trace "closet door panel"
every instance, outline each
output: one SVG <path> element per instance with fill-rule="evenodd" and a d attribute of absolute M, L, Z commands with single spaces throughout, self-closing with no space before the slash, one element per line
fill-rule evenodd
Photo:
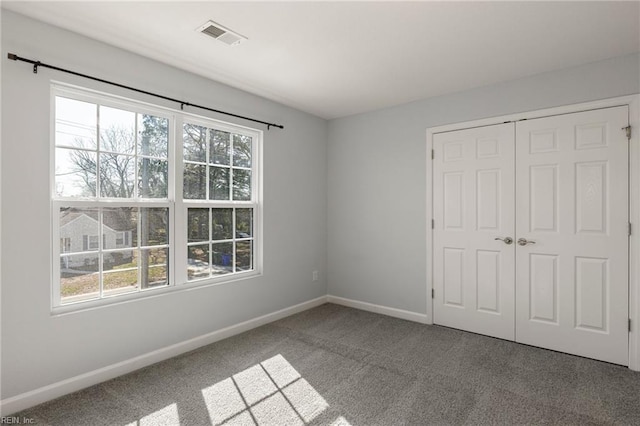
<path fill-rule="evenodd" d="M 514 266 L 515 246 L 495 238 L 513 238 L 515 229 L 514 216 L 514 124 L 511 123 L 438 134 L 434 135 L 435 158 L 433 162 L 434 194 L 434 319 L 434 323 L 506 339 L 514 340 Z"/>
<path fill-rule="evenodd" d="M 624 130 L 628 121 L 628 107 L 624 106 L 517 122 L 516 130 L 516 237 L 524 242 L 516 247 L 516 341 L 628 366 L 628 143 Z"/>

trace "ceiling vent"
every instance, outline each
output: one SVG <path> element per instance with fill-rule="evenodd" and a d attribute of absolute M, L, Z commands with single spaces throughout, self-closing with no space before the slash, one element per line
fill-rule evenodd
<path fill-rule="evenodd" d="M 247 39 L 247 38 L 224 27 L 212 21 L 209 21 L 197 29 L 198 31 L 228 45 L 236 45 Z"/>

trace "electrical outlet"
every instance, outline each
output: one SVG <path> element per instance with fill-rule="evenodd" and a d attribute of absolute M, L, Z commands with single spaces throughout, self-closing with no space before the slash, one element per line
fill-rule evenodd
<path fill-rule="evenodd" d="M 318 271 L 313 271 L 312 274 L 312 281 L 318 281 Z"/>

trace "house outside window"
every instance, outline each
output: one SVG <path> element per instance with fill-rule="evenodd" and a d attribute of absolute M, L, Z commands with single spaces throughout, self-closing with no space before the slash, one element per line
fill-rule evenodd
<path fill-rule="evenodd" d="M 259 208 L 259 175 L 261 132 L 216 121 L 118 98 L 55 85 L 53 89 L 54 103 L 54 125 L 52 191 L 54 223 L 54 239 L 61 242 L 54 247 L 53 309 L 84 302 L 82 306 L 108 303 L 113 299 L 140 297 L 150 291 L 171 291 L 186 286 L 216 284 L 260 273 Z"/>

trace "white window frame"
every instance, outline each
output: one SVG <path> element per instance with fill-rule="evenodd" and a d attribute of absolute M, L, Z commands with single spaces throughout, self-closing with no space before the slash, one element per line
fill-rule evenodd
<path fill-rule="evenodd" d="M 184 167 L 182 141 L 182 133 L 183 125 L 187 123 L 227 132 L 246 135 L 252 137 L 252 174 L 251 179 L 252 197 L 251 201 L 217 200 L 199 200 L 179 198 L 176 202 L 176 220 L 187 223 L 187 212 L 189 208 L 253 208 L 254 212 L 253 219 L 253 270 L 236 272 L 229 274 L 188 281 L 187 267 L 176 271 L 178 282 L 193 284 L 203 283 L 216 284 L 228 282 L 233 277 L 241 277 L 255 275 L 261 271 L 262 248 L 261 219 L 261 189 L 260 185 L 261 147 L 262 132 L 251 129 L 245 128 L 240 131 L 238 126 L 231 125 L 217 121 L 191 115 L 185 115 L 186 119 L 178 120 L 181 125 L 175 129 L 179 134 L 175 136 L 180 139 L 180 151 L 175 153 L 177 157 L 176 165 L 177 183 L 183 188 L 183 177 Z M 177 256 L 183 259 L 187 259 L 188 242 L 186 232 L 181 235 L 184 239 L 178 242 Z M 224 240 L 234 243 L 234 258 L 235 256 L 235 215 L 233 221 L 232 240 Z M 232 183 L 230 185 L 230 194 L 233 190 Z M 231 163 L 230 169 L 234 168 Z"/>
<path fill-rule="evenodd" d="M 95 308 L 147 297 L 155 297 L 189 289 L 229 283 L 261 275 L 263 263 L 262 202 L 262 131 L 168 108 L 63 83 L 52 82 L 50 101 L 50 191 L 52 227 L 51 240 L 52 264 L 51 309 L 53 315 Z M 99 188 L 96 197 L 57 197 L 55 185 L 55 96 L 60 96 L 91 103 L 169 119 L 168 176 L 168 199 L 115 199 L 99 198 Z M 168 285 L 149 289 L 139 289 L 135 292 L 105 296 L 95 299 L 62 304 L 60 290 L 60 236 L 59 207 L 99 207 L 165 207 L 169 209 L 169 264 Z M 182 196 L 183 180 L 182 130 L 185 122 L 232 133 L 247 135 L 252 138 L 252 174 L 251 178 L 252 200 L 246 201 L 184 200 Z M 190 207 L 213 208 L 220 207 L 253 208 L 253 269 L 214 277 L 187 281 L 187 211 Z M 101 263 L 98 272 L 103 273 Z M 234 241 L 236 236 L 234 228 L 233 233 Z M 100 225 L 99 233 L 103 232 Z"/>

